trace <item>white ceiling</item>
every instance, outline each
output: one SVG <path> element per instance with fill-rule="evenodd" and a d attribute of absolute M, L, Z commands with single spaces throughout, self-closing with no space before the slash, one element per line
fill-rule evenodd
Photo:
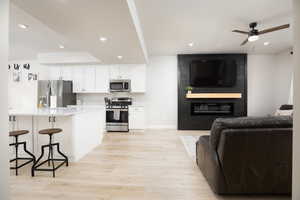
<path fill-rule="evenodd" d="M 39 53 L 83 51 L 88 53 L 105 63 L 144 63 L 147 59 L 147 50 L 150 55 L 170 55 L 194 53 L 277 53 L 292 48 L 292 28 L 285 30 L 263 35 L 259 41 L 241 47 L 240 44 L 246 36 L 230 32 L 234 29 L 241 29 L 247 31 L 249 23 L 255 21 L 259 23 L 258 29 L 263 29 L 291 22 L 292 8 L 292 0 L 134 0 L 90 0 L 86 1 L 80 0 L 12 0 L 11 12 L 10 35 L 11 52 L 10 59 L 33 59 Z M 20 29 L 17 25 L 21 23 L 29 25 L 29 30 Z M 99 42 L 99 36 L 107 37 L 108 41 L 104 43 Z M 64 44 L 65 49 L 58 49 L 59 44 Z M 266 41 L 271 42 L 269 46 L 262 45 Z M 122 60 L 117 59 L 118 54 L 124 56 Z M 192 48 L 187 45 L 191 42 L 195 43 Z M 135 13 L 134 1 L 138 12 Z M 145 37 L 146 49 L 143 43 Z"/>
<path fill-rule="evenodd" d="M 69 51 L 78 50 L 87 52 L 99 59 L 104 63 L 145 63 L 145 56 L 135 27 L 132 18 L 127 2 L 123 0 L 90 0 L 86 1 L 80 0 L 44 0 L 40 1 L 34 0 L 12 0 L 12 3 L 29 14 L 49 28 L 54 32 L 68 39 L 64 41 L 65 51 Z M 19 19 L 23 23 L 28 24 L 30 32 L 35 33 L 31 35 L 18 34 L 11 40 L 12 46 L 26 45 L 28 37 L 34 44 L 40 41 L 34 36 L 38 33 L 42 34 L 45 41 L 45 46 L 49 46 L 55 44 L 55 48 L 51 48 L 51 51 L 58 51 L 58 44 L 62 42 L 51 35 L 46 34 L 36 27 L 36 23 L 29 21 Z M 106 43 L 102 43 L 98 40 L 100 36 L 109 38 Z M 17 26 L 12 25 L 13 32 L 20 32 Z M 116 57 L 120 55 L 124 56 L 122 62 Z M 11 15 L 18 15 L 14 11 Z M 46 53 L 44 51 L 40 53 Z"/>
<path fill-rule="evenodd" d="M 135 0 L 145 38 L 146 45 L 148 49 L 149 55 L 171 55 L 191 53 L 237 53 L 241 52 L 254 53 L 277 53 L 292 47 L 292 29 L 272 33 L 261 36 L 261 40 L 254 43 L 248 44 L 244 47 L 240 47 L 241 42 L 245 40 L 245 36 L 230 32 L 234 29 L 248 30 L 248 24 L 256 20 L 259 24 L 258 28 L 262 29 L 291 22 L 292 6 L 292 0 Z M 262 44 L 267 40 L 272 44 L 266 47 Z M 191 48 L 187 44 L 194 41 L 195 46 Z"/>
<path fill-rule="evenodd" d="M 10 60 L 31 59 L 36 59 L 37 53 L 42 52 L 50 52 L 52 51 L 63 52 L 66 50 L 58 48 L 60 44 L 67 43 L 67 40 L 61 35 L 60 35 L 49 28 L 42 23 L 14 5 L 10 5 L 10 10 Z M 30 25 L 29 29 L 24 30 L 18 27 L 18 24 L 23 24 Z M 74 46 L 68 48 L 70 49 L 77 50 Z"/>

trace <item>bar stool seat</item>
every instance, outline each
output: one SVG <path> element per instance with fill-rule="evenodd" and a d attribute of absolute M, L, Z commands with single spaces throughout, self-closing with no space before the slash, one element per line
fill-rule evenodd
<path fill-rule="evenodd" d="M 10 137 L 18 136 L 27 134 L 30 132 L 27 130 L 18 130 L 14 131 L 10 131 L 9 134 Z"/>
<path fill-rule="evenodd" d="M 9 134 L 10 137 L 15 137 L 15 142 L 8 145 L 14 147 L 15 147 L 15 158 L 11 159 L 10 162 L 11 163 L 15 162 L 15 163 L 14 167 L 10 167 L 10 169 L 15 170 L 15 173 L 17 177 L 18 175 L 18 169 L 32 162 L 34 166 L 34 164 L 36 160 L 35 156 L 29 151 L 27 149 L 27 144 L 24 140 L 24 142 L 19 142 L 19 136 L 24 135 L 29 133 L 29 131 L 27 130 L 17 130 L 13 131 L 10 131 Z M 23 146 L 23 150 L 31 157 L 19 157 L 19 146 Z M 27 161 L 22 164 L 19 165 L 19 161 Z"/>
<path fill-rule="evenodd" d="M 47 135 L 50 135 L 62 132 L 63 130 L 59 128 L 52 128 L 48 129 L 44 129 L 39 131 L 39 134 L 45 135 L 43 134 Z"/>

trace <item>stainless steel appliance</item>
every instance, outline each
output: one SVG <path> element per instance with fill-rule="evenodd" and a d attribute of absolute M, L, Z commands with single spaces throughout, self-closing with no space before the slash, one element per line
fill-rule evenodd
<path fill-rule="evenodd" d="M 113 98 L 111 99 L 105 98 L 106 108 L 106 128 L 107 132 L 128 132 L 129 130 L 129 121 L 128 106 L 132 104 L 132 99 L 126 97 L 122 98 L 118 97 L 120 98 Z"/>
<path fill-rule="evenodd" d="M 114 79 L 110 80 L 109 86 L 110 92 L 130 92 L 131 90 L 131 80 L 127 79 Z"/>
<path fill-rule="evenodd" d="M 51 105 L 56 105 L 53 107 L 65 107 L 68 105 L 76 105 L 76 95 L 73 91 L 73 86 L 72 81 L 56 80 L 41 80 L 43 81 L 38 81 L 38 103 L 40 107 L 41 103 L 44 107 L 51 107 Z"/>

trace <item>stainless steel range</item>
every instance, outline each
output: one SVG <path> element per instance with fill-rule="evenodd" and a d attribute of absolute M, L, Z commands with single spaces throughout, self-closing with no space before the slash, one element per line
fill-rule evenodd
<path fill-rule="evenodd" d="M 128 132 L 129 130 L 129 121 L 128 106 L 132 104 L 132 99 L 127 97 L 117 97 L 119 98 L 114 98 L 108 99 L 110 98 L 105 98 L 106 108 L 106 131 L 109 132 Z"/>

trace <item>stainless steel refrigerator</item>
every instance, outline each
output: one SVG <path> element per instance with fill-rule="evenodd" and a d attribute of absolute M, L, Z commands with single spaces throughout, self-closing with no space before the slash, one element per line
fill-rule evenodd
<path fill-rule="evenodd" d="M 76 105 L 76 95 L 73 91 L 73 85 L 72 81 L 56 80 L 41 80 L 43 81 L 38 81 L 38 106 L 40 107 L 42 103 L 43 108 L 44 107 L 65 107 L 69 105 Z"/>

